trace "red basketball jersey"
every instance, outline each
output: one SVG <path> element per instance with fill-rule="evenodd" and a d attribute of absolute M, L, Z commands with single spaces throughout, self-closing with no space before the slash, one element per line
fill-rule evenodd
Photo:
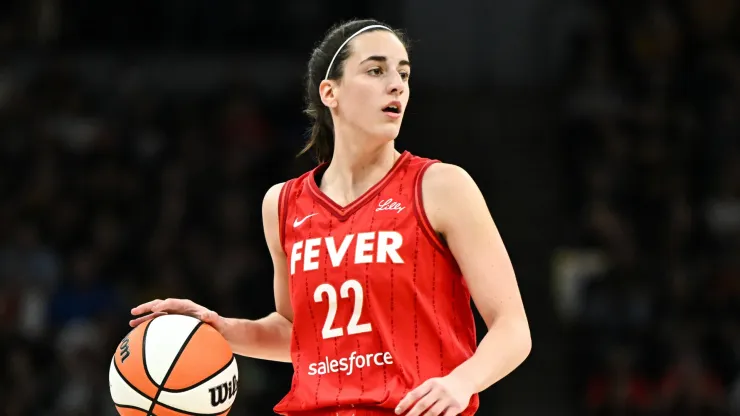
<path fill-rule="evenodd" d="M 469 293 L 454 258 L 430 225 L 422 207 L 421 180 L 425 170 L 435 161 L 414 156 L 405 151 L 384 178 L 354 202 L 343 208 L 331 200 L 318 188 L 316 177 L 327 165 L 322 165 L 298 178 L 286 182 L 280 195 L 279 212 L 281 242 L 287 255 L 290 295 L 294 315 L 291 351 L 294 374 L 291 390 L 273 410 L 284 415 L 389 414 L 408 392 L 429 378 L 444 376 L 472 355 L 476 347 L 475 328 Z M 463 415 L 473 415 L 479 406 L 476 394 Z"/>

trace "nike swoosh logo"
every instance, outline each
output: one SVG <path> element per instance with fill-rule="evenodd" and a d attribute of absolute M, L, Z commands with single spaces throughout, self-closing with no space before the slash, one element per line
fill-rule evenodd
<path fill-rule="evenodd" d="M 315 215 L 317 215 L 316 212 L 305 217 L 300 220 L 296 219 L 293 224 L 294 227 L 298 227 L 302 224 L 309 218 Z"/>

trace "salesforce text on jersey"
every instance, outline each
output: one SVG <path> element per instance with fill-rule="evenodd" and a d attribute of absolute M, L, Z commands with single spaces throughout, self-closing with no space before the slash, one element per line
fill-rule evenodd
<path fill-rule="evenodd" d="M 392 355 L 388 352 L 371 353 L 360 355 L 353 351 L 350 356 L 337 359 L 330 359 L 326 356 L 324 361 L 309 364 L 308 376 L 342 372 L 349 376 L 357 368 L 361 369 L 366 367 L 392 365 L 393 361 Z"/>

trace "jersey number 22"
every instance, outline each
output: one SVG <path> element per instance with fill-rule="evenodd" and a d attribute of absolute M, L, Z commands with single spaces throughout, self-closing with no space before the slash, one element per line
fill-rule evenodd
<path fill-rule="evenodd" d="M 352 315 L 347 326 L 347 334 L 350 335 L 371 332 L 372 328 L 370 323 L 359 324 L 364 302 L 364 293 L 361 284 L 355 280 L 347 280 L 340 286 L 340 296 L 343 298 L 349 298 L 349 292 L 352 291 L 354 295 L 354 306 Z M 328 313 L 322 331 L 322 335 L 324 339 L 339 337 L 344 335 L 344 331 L 342 327 L 333 328 L 334 321 L 336 316 L 338 300 L 336 289 L 331 284 L 323 283 L 317 287 L 314 293 L 314 301 L 318 303 L 323 302 L 323 294 L 326 293 L 328 302 Z"/>

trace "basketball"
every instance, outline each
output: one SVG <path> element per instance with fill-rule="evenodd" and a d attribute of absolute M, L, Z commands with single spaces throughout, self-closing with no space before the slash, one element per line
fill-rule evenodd
<path fill-rule="evenodd" d="M 144 416 L 148 415 L 163 416 L 198 415 L 226 416 L 235 400 L 238 382 L 238 368 L 233 352 L 221 334 L 209 325 L 189 316 L 177 315 L 164 315 L 142 323 L 131 331 L 118 346 L 110 365 L 109 376 L 110 391 L 114 405 L 121 416 Z"/>

